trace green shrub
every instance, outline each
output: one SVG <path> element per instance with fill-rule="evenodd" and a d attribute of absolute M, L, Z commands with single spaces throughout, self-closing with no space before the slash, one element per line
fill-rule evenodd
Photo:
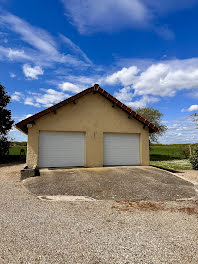
<path fill-rule="evenodd" d="M 196 146 L 193 151 L 193 153 L 190 158 L 190 163 L 191 163 L 194 170 L 198 170 L 198 147 Z"/>
<path fill-rule="evenodd" d="M 190 155 L 190 150 L 188 145 L 184 145 L 182 146 L 181 147 L 181 153 L 183 157 L 183 158 L 188 159 Z"/>

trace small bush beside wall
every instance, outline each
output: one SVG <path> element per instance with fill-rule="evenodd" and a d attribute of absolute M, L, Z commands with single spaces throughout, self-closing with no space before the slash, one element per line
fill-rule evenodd
<path fill-rule="evenodd" d="M 193 153 L 190 158 L 190 163 L 191 163 L 194 170 L 198 170 L 198 147 L 196 146 L 193 151 Z"/>

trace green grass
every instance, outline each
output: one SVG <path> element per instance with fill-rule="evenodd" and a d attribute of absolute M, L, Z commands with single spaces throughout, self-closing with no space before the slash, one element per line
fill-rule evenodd
<path fill-rule="evenodd" d="M 161 168 L 171 170 L 188 170 L 192 169 L 192 167 L 188 159 L 183 159 L 185 160 L 177 160 L 161 161 L 152 161 L 151 160 L 150 165 Z"/>
<path fill-rule="evenodd" d="M 27 147 L 25 146 L 13 146 L 11 147 L 10 147 L 9 151 L 9 155 L 20 155 L 21 148 L 22 149 L 26 150 L 25 151 L 25 155 L 27 151 Z"/>
<path fill-rule="evenodd" d="M 157 146 L 151 146 L 150 151 L 150 158 L 152 161 L 165 160 L 181 159 L 184 158 L 182 152 L 181 147 L 179 146 L 166 146 L 168 145 L 161 146 L 155 145 Z"/>
<path fill-rule="evenodd" d="M 179 144 L 167 145 L 155 144 L 150 147 L 150 160 L 153 161 L 173 160 L 177 159 L 179 160 L 188 158 L 190 154 L 189 148 L 189 144 Z M 198 144 L 194 144 L 190 146 L 192 146 L 192 150 Z"/>
<path fill-rule="evenodd" d="M 187 170 L 192 169 L 192 167 L 188 159 L 188 158 L 190 154 L 189 148 L 189 144 L 181 144 L 165 145 L 155 144 L 157 145 L 152 145 L 150 148 L 150 165 L 170 170 Z M 193 152 L 193 148 L 198 144 L 193 144 L 192 146 L 192 150 Z"/>

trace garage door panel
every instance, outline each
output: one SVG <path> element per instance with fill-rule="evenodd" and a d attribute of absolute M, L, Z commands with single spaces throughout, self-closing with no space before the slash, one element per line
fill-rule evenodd
<path fill-rule="evenodd" d="M 140 138 L 138 134 L 121 134 L 105 133 L 104 136 L 104 143 L 103 147 L 104 147 L 103 151 L 104 155 L 104 164 L 105 166 L 118 165 L 140 165 Z"/>
<path fill-rule="evenodd" d="M 84 133 L 57 132 L 40 132 L 39 141 L 39 167 L 55 167 L 78 166 L 84 166 L 85 141 L 85 137 Z"/>

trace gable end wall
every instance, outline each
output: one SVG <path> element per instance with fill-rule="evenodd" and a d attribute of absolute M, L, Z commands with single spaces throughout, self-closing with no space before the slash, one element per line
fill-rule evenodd
<path fill-rule="evenodd" d="M 140 135 L 140 160 L 142 165 L 149 165 L 149 132 L 148 128 L 143 128 L 143 124 L 133 118 L 129 119 L 127 114 L 122 110 L 117 107 L 112 107 L 112 103 L 99 94 L 90 93 L 82 97 L 76 101 L 76 104 L 71 103 L 60 108 L 54 113 L 48 114 L 35 121 L 32 127 L 28 129 L 27 166 L 32 167 L 38 165 L 38 155 L 39 133 L 40 131 L 73 132 L 86 132 L 85 153 L 85 167 L 98 167 L 103 166 L 103 133 L 136 133 Z"/>

